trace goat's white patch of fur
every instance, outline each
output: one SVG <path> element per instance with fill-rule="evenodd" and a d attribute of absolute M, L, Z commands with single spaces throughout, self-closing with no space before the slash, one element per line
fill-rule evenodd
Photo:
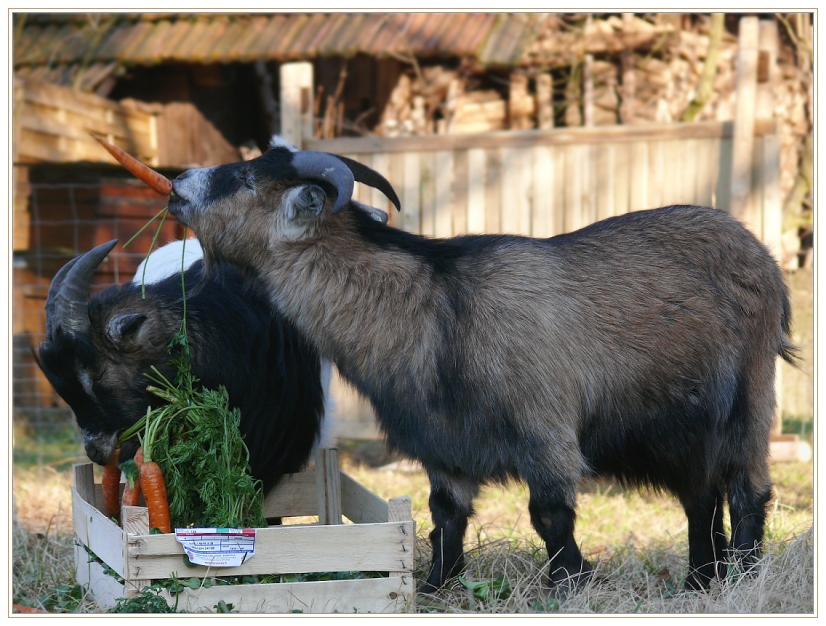
<path fill-rule="evenodd" d="M 181 272 L 182 266 L 185 272 L 194 262 L 203 258 L 203 251 L 198 240 L 194 238 L 186 239 L 185 246 L 183 240 L 174 241 L 154 251 L 140 263 L 134 276 L 132 282 L 137 285 L 146 284 L 153 284 Z M 146 272 L 144 276 L 144 268 L 146 268 Z"/>
<path fill-rule="evenodd" d="M 90 397 L 95 398 L 92 382 L 90 375 L 88 371 L 84 369 L 78 369 L 78 378 L 84 390 Z"/>
<path fill-rule="evenodd" d="M 186 225 L 192 215 L 202 212 L 206 203 L 205 192 L 209 187 L 210 180 L 213 173 L 216 167 L 202 168 L 187 171 L 173 181 L 173 194 L 183 199 L 186 203 L 186 210 L 181 214 L 176 216 L 178 220 Z"/>
<path fill-rule="evenodd" d="M 273 135 L 269 143 L 269 148 L 285 148 L 293 152 L 299 152 L 298 148 L 281 136 L 276 134 L 277 135 Z"/>

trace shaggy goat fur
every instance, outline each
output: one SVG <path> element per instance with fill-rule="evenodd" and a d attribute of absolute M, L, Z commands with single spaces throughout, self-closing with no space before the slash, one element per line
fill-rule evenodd
<path fill-rule="evenodd" d="M 703 587 L 726 571 L 723 560 L 730 549 L 749 565 L 761 540 L 771 488 L 767 456 L 774 409 L 775 357 L 792 358 L 789 303 L 781 272 L 766 248 L 738 222 L 721 211 L 693 206 L 673 206 L 614 217 L 572 233 L 542 240 L 504 235 L 428 239 L 383 225 L 350 206 L 334 211 L 342 199 L 320 178 L 297 177 L 291 167 L 292 151 L 276 146 L 256 160 L 185 173 L 175 181 L 169 211 L 195 230 L 209 258 L 229 260 L 258 273 L 275 304 L 373 405 L 390 447 L 422 462 L 431 480 L 433 565 L 424 589 L 433 590 L 463 567 L 462 539 L 480 484 L 520 477 L 530 488 L 530 519 L 549 549 L 551 584 L 584 579 L 592 570 L 573 539 L 577 483 L 586 475 L 614 476 L 627 485 L 649 485 L 671 491 L 680 499 L 688 519 L 690 571 L 687 587 Z M 734 536 L 726 542 L 722 512 L 727 499 Z"/>

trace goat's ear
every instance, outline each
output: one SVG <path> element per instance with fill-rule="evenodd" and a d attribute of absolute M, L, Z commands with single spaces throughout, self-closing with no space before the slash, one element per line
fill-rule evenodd
<path fill-rule="evenodd" d="M 147 319 L 145 314 L 123 314 L 113 317 L 106 326 L 106 334 L 109 340 L 122 352 L 134 352 L 142 345 L 145 332 L 144 326 Z"/>
<path fill-rule="evenodd" d="M 290 219 L 313 219 L 319 216 L 322 212 L 327 196 L 325 192 L 319 185 L 309 184 L 293 188 L 288 191 L 285 198 L 287 213 Z"/>

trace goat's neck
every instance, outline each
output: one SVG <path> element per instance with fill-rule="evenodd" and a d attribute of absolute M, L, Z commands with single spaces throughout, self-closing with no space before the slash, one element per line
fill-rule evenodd
<path fill-rule="evenodd" d="M 385 250 L 350 237 L 329 235 L 316 241 L 299 245 L 286 245 L 272 257 L 272 263 L 265 274 L 273 300 L 287 317 L 351 380 L 393 380 L 397 364 L 403 364 L 407 379 L 415 371 L 417 381 L 433 380 L 433 348 L 439 345 L 442 329 L 437 318 L 438 310 L 444 306 L 430 267 L 413 255 L 395 250 Z"/>

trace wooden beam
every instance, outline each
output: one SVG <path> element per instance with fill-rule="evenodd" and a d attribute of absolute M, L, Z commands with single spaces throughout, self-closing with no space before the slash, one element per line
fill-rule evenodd
<path fill-rule="evenodd" d="M 341 489 L 341 484 L 337 450 L 333 448 L 318 448 L 315 455 L 315 472 L 317 489 L 319 525 L 336 525 L 342 523 Z"/>
<path fill-rule="evenodd" d="M 759 237 L 761 233 L 761 224 L 752 195 L 754 135 L 754 128 L 756 116 L 756 97 L 759 23 L 757 17 L 745 17 L 740 20 L 739 42 L 736 69 L 736 94 L 733 145 L 730 213 L 741 221 Z"/>
<path fill-rule="evenodd" d="M 328 140 L 315 140 L 305 143 L 305 149 L 333 152 L 338 154 L 388 152 L 423 152 L 480 148 L 544 145 L 562 145 L 613 142 L 634 142 L 654 140 L 673 140 L 691 138 L 731 138 L 733 133 L 733 122 L 710 121 L 689 124 L 677 123 L 634 125 L 599 126 L 592 128 L 559 128 L 547 130 L 499 131 L 469 135 L 417 136 L 386 138 L 377 136 L 340 138 Z M 776 132 L 777 126 L 775 120 L 757 120 L 754 125 L 754 133 L 759 136 Z"/>
<path fill-rule="evenodd" d="M 313 136 L 313 68 L 311 63 L 307 62 L 282 64 L 280 71 L 280 99 L 281 121 L 281 136 L 302 150 L 304 143 L 312 140 Z"/>

